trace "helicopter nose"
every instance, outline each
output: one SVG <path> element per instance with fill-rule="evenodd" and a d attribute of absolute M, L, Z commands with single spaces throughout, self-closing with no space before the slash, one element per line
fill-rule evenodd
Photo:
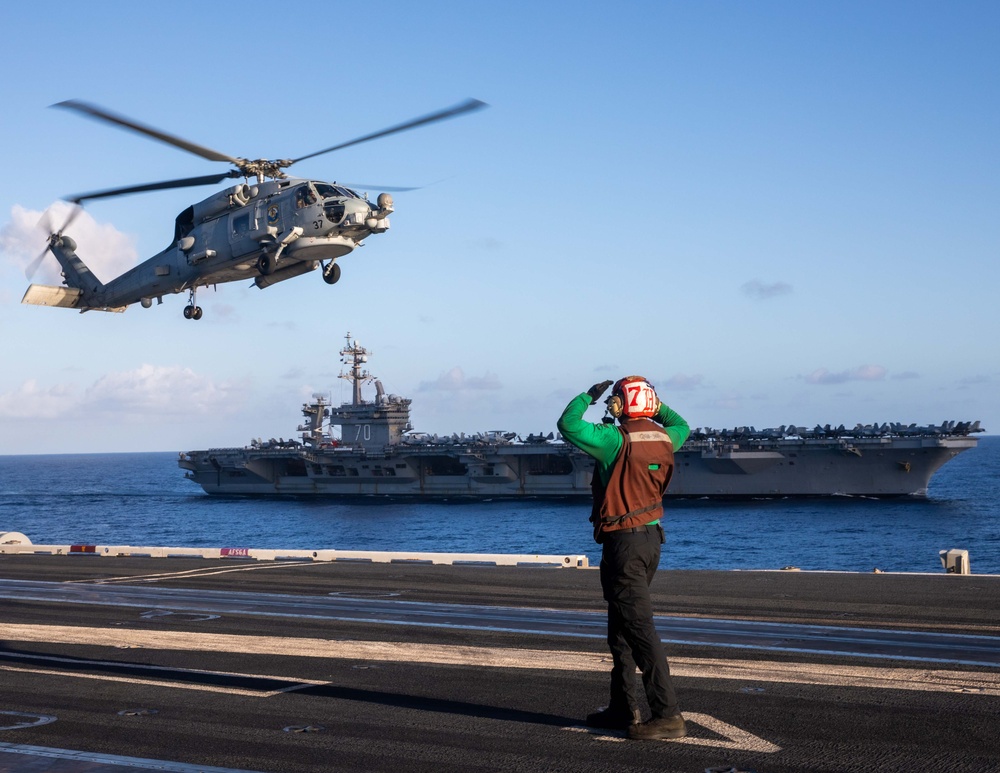
<path fill-rule="evenodd" d="M 389 229 L 389 222 L 388 215 L 394 211 L 394 204 L 391 195 L 387 193 L 381 193 L 377 200 L 377 209 L 371 208 L 369 217 L 366 219 L 365 224 L 373 233 L 383 233 Z"/>
<path fill-rule="evenodd" d="M 372 210 L 368 203 L 362 199 L 350 199 L 344 202 L 346 213 L 343 223 L 351 225 L 363 225 L 367 219 L 371 218 Z"/>
<path fill-rule="evenodd" d="M 363 198 L 351 198 L 337 203 L 337 209 L 343 208 L 343 217 L 338 224 L 340 228 L 363 227 L 373 233 L 383 233 L 389 229 L 388 215 L 391 210 L 391 199 L 388 207 L 381 206 L 377 207 Z"/>

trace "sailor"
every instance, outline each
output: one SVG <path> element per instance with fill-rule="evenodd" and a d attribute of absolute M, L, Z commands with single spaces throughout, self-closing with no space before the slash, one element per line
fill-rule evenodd
<path fill-rule="evenodd" d="M 557 427 L 565 439 L 597 460 L 592 483 L 593 499 L 592 518 L 595 540 L 602 545 L 600 576 L 604 598 L 608 604 L 608 642 L 613 660 L 609 706 L 586 717 L 590 727 L 626 730 L 630 739 L 649 740 L 684 737 L 687 729 L 678 705 L 663 647 L 655 628 L 649 587 L 659 563 L 663 533 L 659 522 L 663 512 L 662 497 L 668 487 L 674 467 L 673 452 L 681 447 L 691 431 L 686 421 L 659 400 L 653 387 L 642 376 L 628 376 L 615 383 L 606 404 L 611 417 L 598 425 L 582 420 L 588 407 L 595 404 L 613 382 L 605 380 L 572 399 L 560 417 Z M 638 665 L 651 718 L 642 723 L 636 671 Z"/>

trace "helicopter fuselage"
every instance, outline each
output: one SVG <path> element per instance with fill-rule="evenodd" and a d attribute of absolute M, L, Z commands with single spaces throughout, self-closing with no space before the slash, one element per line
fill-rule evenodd
<path fill-rule="evenodd" d="M 161 302 L 164 295 L 192 291 L 191 311 L 195 310 L 193 292 L 199 287 L 251 279 L 260 289 L 312 271 L 325 262 L 324 277 L 331 284 L 340 274 L 333 262 L 357 248 L 369 235 L 389 230 L 388 216 L 393 210 L 392 196 L 383 192 L 374 204 L 346 186 L 294 178 L 264 181 L 255 186 L 245 183 L 217 193 L 178 214 L 173 241 L 169 247 L 106 284 L 99 283 L 75 254 L 75 242 L 54 234 L 50 246 L 63 268 L 64 284 L 74 292 L 73 302 L 47 303 L 43 305 L 67 305 L 82 310 L 121 310 L 137 302 L 148 308 L 155 299 Z"/>
<path fill-rule="evenodd" d="M 486 108 L 482 101 L 470 98 L 460 104 L 294 158 L 255 160 L 223 153 L 80 100 L 67 100 L 54 105 L 147 137 L 213 162 L 226 162 L 233 168 L 224 172 L 101 190 L 67 197 L 77 208 L 62 228 L 50 234 L 47 247 L 25 271 L 29 278 L 50 250 L 63 268 L 63 287 L 30 284 L 22 303 L 90 310 L 121 311 L 136 302 L 147 308 L 165 295 L 187 291 L 190 299 L 184 311 L 185 318 L 201 319 L 202 311 L 194 301 L 198 287 L 248 279 L 261 289 L 322 267 L 323 280 L 332 285 L 341 277 L 337 259 L 355 250 L 369 235 L 387 231 L 394 201 L 388 193 L 380 193 L 375 204 L 344 185 L 288 177 L 285 170 L 295 163 Z M 226 178 L 247 180 L 185 209 L 176 217 L 173 241 L 166 249 L 104 285 L 76 254 L 76 242 L 64 232 L 84 202 L 151 191 L 217 184 Z"/>

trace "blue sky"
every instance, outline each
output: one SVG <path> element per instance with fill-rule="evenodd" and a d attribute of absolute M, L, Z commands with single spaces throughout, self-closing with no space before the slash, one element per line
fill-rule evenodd
<path fill-rule="evenodd" d="M 4 5 L 0 135 L 7 181 L 0 191 L 0 453 L 179 451 L 295 435 L 301 403 L 316 391 L 347 400 L 338 353 L 348 331 L 373 352 L 369 366 L 389 392 L 411 397 L 414 427 L 439 434 L 497 429 L 548 433 L 568 399 L 597 381 L 639 372 L 694 426 L 722 427 L 981 420 L 990 432 L 1000 431 L 1000 255 L 1000 6 L 991 2 L 774 2 L 382 3 L 366 6 L 248 2 L 240 4 L 39 2 Z M 45 244 L 34 224 L 62 195 L 222 171 L 225 167 L 50 106 L 65 99 L 85 99 L 233 156 L 293 158 L 470 98 L 490 103 L 485 111 L 302 162 L 293 172 L 314 179 L 424 188 L 397 195 L 391 230 L 342 260 L 343 279 L 331 288 L 313 273 L 261 291 L 234 283 L 198 293 L 204 319 L 183 320 L 184 295 L 115 315 L 23 306 L 24 268 Z M 93 202 L 71 228 L 81 256 L 104 281 L 169 244 L 175 214 L 215 190 L 200 187 Z M 34 281 L 54 281 L 51 257 Z"/>

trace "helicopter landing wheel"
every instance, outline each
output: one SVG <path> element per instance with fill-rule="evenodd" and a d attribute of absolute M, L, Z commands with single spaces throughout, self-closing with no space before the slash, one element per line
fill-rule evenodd
<path fill-rule="evenodd" d="M 185 319 L 192 319 L 194 312 L 194 307 L 188 304 L 183 311 L 183 315 Z"/>
<path fill-rule="evenodd" d="M 271 274 L 274 272 L 276 265 L 276 261 L 274 255 L 269 254 L 265 254 L 260 256 L 257 264 L 260 274 L 266 276 Z"/>
<path fill-rule="evenodd" d="M 325 282 L 331 285 L 336 283 L 340 279 L 341 273 L 341 268 L 336 262 L 332 261 L 323 269 L 323 278 Z"/>

